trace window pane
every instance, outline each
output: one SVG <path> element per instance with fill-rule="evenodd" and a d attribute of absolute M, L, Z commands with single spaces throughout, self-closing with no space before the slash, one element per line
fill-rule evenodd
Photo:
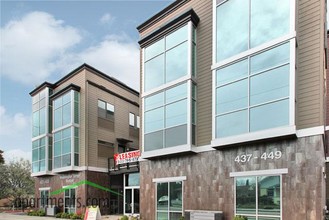
<path fill-rule="evenodd" d="M 216 113 L 219 114 L 226 112 L 243 108 L 246 108 L 248 105 L 248 83 L 247 79 L 246 79 L 221 87 L 217 88 L 216 91 Z"/>
<path fill-rule="evenodd" d="M 61 166 L 61 156 L 57 157 L 54 157 L 54 168 L 57 169 L 55 168 L 60 168 Z"/>
<path fill-rule="evenodd" d="M 33 173 L 38 172 L 39 172 L 39 162 L 34 162 L 32 165 L 32 171 Z"/>
<path fill-rule="evenodd" d="M 63 155 L 62 158 L 62 167 L 69 166 L 71 165 L 71 154 L 66 154 L 68 155 Z"/>
<path fill-rule="evenodd" d="M 196 110 L 196 101 L 194 100 L 192 100 L 192 124 L 194 124 L 195 126 L 196 122 L 196 113 L 197 115 Z"/>
<path fill-rule="evenodd" d="M 265 215 L 269 215 L 280 216 L 280 177 L 278 176 L 261 176 L 257 178 L 258 182 L 258 214 Z"/>
<path fill-rule="evenodd" d="M 62 132 L 56 132 L 54 135 L 54 140 L 55 142 L 61 140 Z"/>
<path fill-rule="evenodd" d="M 160 131 L 147 134 L 144 135 L 144 149 L 145 151 L 149 151 L 153 150 L 162 149 L 163 147 L 163 130 Z"/>
<path fill-rule="evenodd" d="M 182 211 L 182 182 L 171 182 L 170 185 L 170 197 L 169 210 L 172 211 Z M 180 216 L 181 218 L 181 213 Z"/>
<path fill-rule="evenodd" d="M 164 82 L 164 55 L 161 55 L 157 57 L 150 60 L 145 63 L 145 68 L 144 72 L 145 76 L 144 77 L 145 87 L 145 91 L 155 88 L 162 85 Z"/>
<path fill-rule="evenodd" d="M 79 154 L 74 154 L 74 164 L 75 166 L 79 166 Z"/>
<path fill-rule="evenodd" d="M 182 27 L 170 34 L 166 37 L 166 48 L 167 50 L 172 47 L 181 43 L 184 41 L 186 41 L 188 37 L 188 26 L 186 25 Z"/>
<path fill-rule="evenodd" d="M 156 109 L 146 112 L 145 115 L 145 133 L 148 133 L 154 131 L 159 130 L 164 128 L 164 107 Z"/>
<path fill-rule="evenodd" d="M 250 38 L 251 48 L 252 48 L 261 44 L 282 36 L 289 33 L 290 25 L 290 12 L 289 14 L 290 8 L 290 1 L 284 0 L 276 0 L 271 2 L 271 4 L 263 0 L 251 0 L 251 33 Z"/>
<path fill-rule="evenodd" d="M 249 23 L 248 25 L 249 17 L 249 6 L 248 1 L 231 0 L 217 7 L 217 61 L 220 61 L 230 57 L 244 51 L 248 49 L 248 43 Z"/>
<path fill-rule="evenodd" d="M 70 103 L 65 105 L 61 108 L 63 108 L 63 113 L 62 111 L 63 117 L 63 122 L 62 124 L 63 126 L 68 124 L 71 123 L 71 107 Z"/>
<path fill-rule="evenodd" d="M 131 126 L 135 126 L 135 115 L 133 113 L 129 113 L 129 125 Z"/>
<path fill-rule="evenodd" d="M 187 144 L 187 124 L 171 128 L 165 130 L 165 147 L 170 147 L 182 145 Z"/>
<path fill-rule="evenodd" d="M 39 150 L 38 149 L 34 149 L 32 152 L 32 161 L 38 161 L 39 157 Z"/>
<path fill-rule="evenodd" d="M 278 127 L 283 126 L 285 126 L 289 124 L 289 99 L 285 100 L 268 104 L 253 108 L 250 111 L 250 129 L 251 131 L 255 131 Z"/>
<path fill-rule="evenodd" d="M 290 45 L 291 44 L 287 43 L 282 45 L 264 52 L 260 54 L 254 56 L 250 58 L 250 62 L 251 74 L 256 73 L 269 68 L 277 66 L 281 64 L 289 63 L 290 55 Z"/>
<path fill-rule="evenodd" d="M 164 52 L 164 39 L 162 39 L 160 40 L 146 48 L 145 51 L 145 60 L 148 60 L 154 57 L 159 54 Z"/>
<path fill-rule="evenodd" d="M 170 220 L 177 220 L 181 219 L 182 215 L 182 213 L 170 213 Z"/>
<path fill-rule="evenodd" d="M 61 155 L 61 142 L 59 141 L 57 142 L 55 142 L 54 145 L 54 156 L 58 156 Z"/>
<path fill-rule="evenodd" d="M 166 83 L 170 82 L 179 78 L 183 76 L 187 75 L 187 70 L 188 50 L 188 46 L 187 42 L 186 42 L 166 52 Z"/>
<path fill-rule="evenodd" d="M 157 220 L 168 220 L 168 213 L 166 212 L 157 212 Z"/>
<path fill-rule="evenodd" d="M 282 218 L 278 217 L 259 217 L 258 220 L 279 220 Z M 248 219 L 250 219 L 249 216 Z"/>
<path fill-rule="evenodd" d="M 62 131 L 62 139 L 63 139 L 71 137 L 71 128 L 67 128 L 63 130 Z"/>
<path fill-rule="evenodd" d="M 166 106 L 165 113 L 166 117 L 165 119 L 166 121 L 165 126 L 166 128 L 171 127 L 173 126 L 187 123 L 187 99 L 180 101 Z"/>
<path fill-rule="evenodd" d="M 63 96 L 63 105 L 71 101 L 71 92 L 69 92 L 67 93 Z"/>
<path fill-rule="evenodd" d="M 250 86 L 250 105 L 254 105 L 281 98 L 289 96 L 289 65 L 285 65 L 285 66 L 251 77 Z"/>
<path fill-rule="evenodd" d="M 66 154 L 71 152 L 71 139 L 65 139 L 64 141 L 63 139 L 62 146 L 62 154 Z"/>
<path fill-rule="evenodd" d="M 45 147 L 41 147 L 40 149 L 39 147 L 39 160 L 44 160 L 45 158 Z"/>
<path fill-rule="evenodd" d="M 165 93 L 166 100 L 166 104 L 167 104 L 174 101 L 188 97 L 187 96 L 187 83 L 183 83 L 185 84 L 182 84 L 167 90 Z"/>
<path fill-rule="evenodd" d="M 106 102 L 107 106 L 106 104 L 107 108 L 107 111 L 112 112 L 114 112 L 114 105 L 107 103 Z"/>
<path fill-rule="evenodd" d="M 248 111 L 246 110 L 236 112 L 220 116 L 219 115 L 216 119 L 216 138 L 224 137 L 241 134 L 248 132 Z"/>
<path fill-rule="evenodd" d="M 40 170 L 41 171 L 45 171 L 45 160 L 43 160 L 39 162 Z"/>
<path fill-rule="evenodd" d="M 98 107 L 104 109 L 106 108 L 106 103 L 100 100 L 98 100 Z"/>
<path fill-rule="evenodd" d="M 54 100 L 54 109 L 56 109 L 62 105 L 62 97 L 60 97 Z"/>
<path fill-rule="evenodd" d="M 129 186 L 139 186 L 140 184 L 140 177 L 139 173 L 130 173 L 132 174 L 128 174 L 127 173 L 128 177 L 126 185 Z"/>
<path fill-rule="evenodd" d="M 45 146 L 45 138 L 41 138 L 40 141 L 40 146 Z"/>
<path fill-rule="evenodd" d="M 157 210 L 168 210 L 168 201 L 169 197 L 168 192 L 168 183 L 157 183 Z"/>
<path fill-rule="evenodd" d="M 33 141 L 32 144 L 32 149 L 37 148 L 39 145 L 39 141 L 37 140 L 38 141 Z"/>
<path fill-rule="evenodd" d="M 149 111 L 148 110 L 156 108 L 162 106 L 164 103 L 164 92 L 162 92 L 157 94 L 156 94 L 146 98 L 145 99 L 144 104 L 145 102 L 145 111 Z"/>
<path fill-rule="evenodd" d="M 79 122 L 79 103 L 78 102 L 74 102 L 74 123 L 78 124 Z"/>
<path fill-rule="evenodd" d="M 35 137 L 39 135 L 39 111 L 35 111 L 37 112 L 34 112 L 32 117 L 33 119 L 33 123 L 32 121 L 33 125 L 33 137 Z"/>
<path fill-rule="evenodd" d="M 56 109 L 54 113 L 54 129 L 59 128 L 62 124 L 62 109 L 60 108 L 58 109 Z"/>
<path fill-rule="evenodd" d="M 140 118 L 141 117 L 137 116 L 136 123 L 137 128 L 140 128 Z"/>
<path fill-rule="evenodd" d="M 238 79 L 243 77 L 247 77 L 248 75 L 248 61 L 247 59 L 223 68 L 218 70 L 217 70 L 216 74 L 217 86 L 219 86 Z"/>
<path fill-rule="evenodd" d="M 239 214 L 256 214 L 256 178 L 254 177 L 238 177 L 240 178 L 236 178 L 236 213 Z"/>

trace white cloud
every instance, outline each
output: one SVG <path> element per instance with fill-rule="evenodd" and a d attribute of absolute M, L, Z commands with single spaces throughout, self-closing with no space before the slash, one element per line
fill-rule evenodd
<path fill-rule="evenodd" d="M 20 20 L 14 20 L 5 25 L 1 30 L 1 48 L 0 62 L 2 74 L 6 77 L 18 82 L 31 85 L 39 84 L 48 79 L 54 73 L 61 73 L 66 74 L 82 64 L 87 63 L 107 74 L 116 78 L 139 91 L 139 49 L 138 44 L 123 33 L 119 35 L 109 35 L 100 42 L 85 48 L 78 52 L 70 50 L 82 40 L 82 31 L 70 26 L 64 25 L 64 21 L 57 20 L 50 14 L 43 12 L 32 12 L 22 17 Z M 112 22 L 115 18 L 109 14 L 104 14 L 100 20 L 103 22 Z"/>
<path fill-rule="evenodd" d="M 139 91 L 139 49 L 136 43 L 130 40 L 126 35 L 122 34 L 123 35 L 109 35 L 106 39 L 95 46 L 89 48 L 79 54 L 77 60 L 81 60 L 81 62 L 87 63 L 105 73 L 125 83 L 129 86 Z"/>
<path fill-rule="evenodd" d="M 26 131 L 26 129 L 30 129 L 30 118 L 21 113 L 17 113 L 13 115 L 11 115 L 7 114 L 6 111 L 5 107 L 0 105 L 0 135 L 17 137 L 22 131 Z"/>
<path fill-rule="evenodd" d="M 36 11 L 27 14 L 19 20 L 13 20 L 7 23 L 0 31 L 1 37 L 1 43 L 0 47 L 1 51 L 0 58 L 1 71 L 4 76 L 19 82 L 32 85 L 43 81 L 59 68 L 58 61 L 67 51 L 75 45 L 80 42 L 81 38 L 78 29 L 69 26 L 65 26 L 63 21 L 57 20 L 50 14 Z"/>
<path fill-rule="evenodd" d="M 4 158 L 6 163 L 7 163 L 14 160 L 19 160 L 21 158 L 26 159 L 31 161 L 32 155 L 31 151 L 27 151 L 27 152 L 20 149 L 11 149 L 13 150 L 4 151 Z"/>
<path fill-rule="evenodd" d="M 100 19 L 100 23 L 103 24 L 109 24 L 115 20 L 115 19 L 111 14 L 107 13 L 103 15 Z"/>

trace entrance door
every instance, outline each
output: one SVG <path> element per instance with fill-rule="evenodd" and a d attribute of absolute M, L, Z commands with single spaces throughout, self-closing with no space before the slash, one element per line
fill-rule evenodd
<path fill-rule="evenodd" d="M 139 214 L 139 199 L 140 195 L 139 178 L 139 173 L 131 173 L 129 174 L 125 174 L 124 177 L 124 214 L 130 215 L 131 214 Z"/>
<path fill-rule="evenodd" d="M 125 214 L 138 214 L 139 212 L 139 195 L 140 197 L 139 187 L 126 187 L 125 190 Z"/>

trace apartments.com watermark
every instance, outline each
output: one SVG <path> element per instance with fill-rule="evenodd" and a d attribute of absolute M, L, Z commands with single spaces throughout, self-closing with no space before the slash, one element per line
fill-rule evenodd
<path fill-rule="evenodd" d="M 79 197 L 73 197 L 71 198 L 20 198 L 16 198 L 12 204 L 16 207 L 28 207 L 32 208 L 53 207 L 58 207 L 59 209 L 66 208 L 74 207 L 80 209 L 78 208 L 83 208 L 91 206 L 95 207 L 98 206 L 101 208 L 112 208 L 110 204 L 110 199 L 108 198 L 86 198 L 84 202 L 83 199 Z"/>
<path fill-rule="evenodd" d="M 15 198 L 14 203 L 15 207 L 29 207 L 33 208 L 48 207 L 57 207 L 61 209 L 64 207 L 67 208 L 75 207 L 73 208 L 82 208 L 90 206 L 98 206 L 104 208 L 111 208 L 110 203 L 110 198 L 86 198 L 85 201 L 80 197 L 73 196 L 69 198 L 63 198 L 51 197 L 63 193 L 67 190 L 74 189 L 81 185 L 88 185 L 94 188 L 104 191 L 109 192 L 117 196 L 124 196 L 116 191 L 115 191 L 92 182 L 87 180 L 83 180 L 78 182 L 62 188 L 56 190 L 49 193 L 50 197 L 37 198 Z"/>

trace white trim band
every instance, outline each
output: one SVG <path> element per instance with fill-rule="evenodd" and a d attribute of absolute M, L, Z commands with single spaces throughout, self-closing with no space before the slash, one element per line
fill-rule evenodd
<path fill-rule="evenodd" d="M 240 177 L 249 176 L 253 176 L 268 175 L 266 176 L 274 175 L 287 174 L 288 172 L 288 168 L 285 168 L 281 169 L 277 169 L 263 170 L 251 171 L 233 172 L 230 173 L 230 177 Z"/>
<path fill-rule="evenodd" d="M 152 179 L 152 182 L 156 183 L 167 182 L 172 182 L 181 181 L 185 181 L 187 179 L 186 176 L 179 176 L 177 177 L 170 177 L 160 178 L 156 178 Z"/>
<path fill-rule="evenodd" d="M 320 135 L 324 134 L 325 130 L 324 126 L 319 126 L 315 127 L 309 128 L 297 130 L 297 136 L 298 138 L 303 137 L 318 135 Z"/>
<path fill-rule="evenodd" d="M 50 187 L 42 187 L 38 189 L 40 190 L 38 191 L 46 190 L 50 190 L 52 188 Z"/>

